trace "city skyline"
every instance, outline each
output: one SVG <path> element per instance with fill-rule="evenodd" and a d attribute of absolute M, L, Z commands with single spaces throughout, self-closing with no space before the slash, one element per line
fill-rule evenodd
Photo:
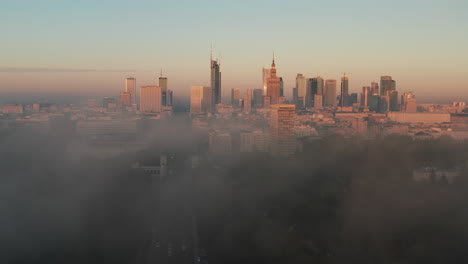
<path fill-rule="evenodd" d="M 176 95 L 188 98 L 192 85 L 210 85 L 210 77 L 205 68 L 211 44 L 214 48 L 214 57 L 222 58 L 223 85 L 222 98 L 228 97 L 232 87 L 243 90 L 263 88 L 259 72 L 261 68 L 268 68 L 272 51 L 276 51 L 279 76 L 284 78 L 285 97 L 291 98 L 297 72 L 309 77 L 321 76 L 325 79 L 340 79 L 343 72 L 350 72 L 349 93 L 360 92 L 361 88 L 379 80 L 380 76 L 391 75 L 398 81 L 399 90 L 414 92 L 420 98 L 435 99 L 448 101 L 465 98 L 464 91 L 468 86 L 467 52 L 462 48 L 468 44 L 468 37 L 464 33 L 468 27 L 468 18 L 464 15 L 468 7 L 466 1 L 431 1 L 430 5 L 422 1 L 382 3 L 380 7 L 364 2 L 329 1 L 318 4 L 299 0 L 287 6 L 278 1 L 256 2 L 238 1 L 221 5 L 213 5 L 213 1 L 186 2 L 183 11 L 174 3 L 140 1 L 139 5 L 127 4 L 122 1 L 112 1 L 113 5 L 88 1 L 72 4 L 54 0 L 39 4 L 33 2 L 25 8 L 19 3 L 6 3 L 0 14 L 0 21 L 18 21 L 14 23 L 2 23 L 7 36 L 0 46 L 5 51 L 0 66 L 0 95 L 14 94 L 109 95 L 121 89 L 121 78 L 132 76 L 139 80 L 138 86 L 157 85 L 158 70 L 163 68 Z M 122 21 L 116 18 L 128 13 L 136 19 Z M 161 10 L 159 17 L 146 16 L 153 10 Z M 304 16 L 308 10 L 316 10 L 316 17 Z M 121 37 L 124 31 L 134 34 L 131 38 Z M 239 21 L 236 11 L 244 16 Z M 315 34 L 304 34 L 312 29 Z M 29 44 L 32 37 L 35 41 L 34 45 Z M 80 19 L 86 14 L 90 19 Z M 400 12 L 391 12 L 397 7 Z M 352 25 L 345 22 L 352 19 Z"/>

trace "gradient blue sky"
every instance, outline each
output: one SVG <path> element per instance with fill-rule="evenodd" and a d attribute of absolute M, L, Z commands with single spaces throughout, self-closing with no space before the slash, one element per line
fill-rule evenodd
<path fill-rule="evenodd" d="M 154 83 L 162 67 L 169 79 L 171 88 L 179 95 L 187 95 L 191 85 L 209 85 L 209 51 L 212 42 L 216 56 L 221 53 L 223 80 L 223 94 L 228 95 L 231 88 L 236 87 L 243 89 L 261 87 L 261 68 L 270 66 L 273 49 L 277 56 L 278 73 L 285 79 L 286 95 L 290 95 L 298 72 L 312 78 L 318 74 L 325 78 L 338 79 L 342 72 L 350 72 L 351 92 L 360 92 L 362 86 L 378 80 L 381 75 L 392 75 L 397 82 L 399 92 L 412 91 L 419 97 L 451 97 L 455 99 L 468 96 L 468 0 L 395 0 L 391 1 L 369 0 L 337 0 L 317 1 L 307 0 L 271 1 L 255 0 L 219 1 L 203 0 L 132 1 L 116 0 L 54 0 L 1 0 L 0 17 L 0 31 L 2 35 L 0 43 L 0 94 L 38 93 L 109 95 L 117 94 L 124 86 L 124 77 L 135 76 L 139 86 Z"/>

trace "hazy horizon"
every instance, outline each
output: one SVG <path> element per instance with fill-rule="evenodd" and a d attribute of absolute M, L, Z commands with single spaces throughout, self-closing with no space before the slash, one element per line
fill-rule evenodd
<path fill-rule="evenodd" d="M 468 54 L 463 47 L 468 46 L 468 19 L 466 13 L 468 6 L 467 1 L 394 1 L 390 2 L 376 1 L 324 1 L 317 3 L 296 0 L 285 4 L 280 1 L 240 1 L 224 3 L 204 0 L 195 2 L 187 1 L 183 2 L 141 1 L 137 4 L 123 1 L 89 1 L 71 2 L 67 1 L 23 2 L 7 2 L 0 12 L 0 26 L 6 34 L 0 48 L 5 51 L 0 64 L 0 94 L 19 94 L 26 93 L 72 95 L 114 95 L 123 89 L 125 77 L 136 76 L 138 87 L 155 83 L 161 69 L 169 79 L 169 87 L 174 90 L 175 96 L 186 97 L 191 85 L 209 85 L 209 46 L 213 45 L 214 57 L 221 57 L 223 96 L 228 96 L 231 88 L 258 88 L 262 87 L 261 68 L 270 66 L 273 50 L 276 54 L 278 73 L 285 81 L 285 95 L 291 98 L 296 74 L 301 72 L 308 77 L 322 76 L 327 79 L 339 79 L 343 72 L 350 72 L 350 92 L 361 92 L 361 88 L 385 75 L 391 75 L 396 81 L 399 92 L 413 91 L 417 97 L 440 98 L 463 97 L 468 85 Z"/>

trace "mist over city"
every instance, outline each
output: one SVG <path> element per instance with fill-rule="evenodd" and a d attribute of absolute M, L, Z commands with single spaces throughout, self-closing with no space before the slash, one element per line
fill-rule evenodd
<path fill-rule="evenodd" d="M 355 263 L 410 264 L 468 263 L 468 76 L 467 1 L 346 1 L 264 0 L 214 1 L 89 1 L 7 1 L 0 5 L 0 27 L 2 34 L 0 64 L 0 263 L 16 264 L 109 263 L 212 264 Z"/>

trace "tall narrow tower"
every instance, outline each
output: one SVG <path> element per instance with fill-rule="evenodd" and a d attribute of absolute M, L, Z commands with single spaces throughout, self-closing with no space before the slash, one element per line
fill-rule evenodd
<path fill-rule="evenodd" d="M 136 104 L 136 79 L 131 77 L 125 80 L 125 92 L 129 93 L 131 98 L 130 97 L 130 101 L 132 105 Z"/>
<path fill-rule="evenodd" d="M 210 58 L 211 82 L 212 96 L 213 97 L 212 102 L 212 109 L 216 109 L 213 107 L 217 104 L 221 103 L 221 79 L 220 64 L 218 60 L 213 60 L 212 55 L 211 53 Z"/>
<path fill-rule="evenodd" d="M 270 103 L 273 104 L 279 104 L 280 91 L 281 85 L 281 80 L 277 75 L 275 60 L 274 53 L 273 55 L 273 59 L 270 71 L 270 76 L 267 80 L 267 95 L 270 99 Z"/>

